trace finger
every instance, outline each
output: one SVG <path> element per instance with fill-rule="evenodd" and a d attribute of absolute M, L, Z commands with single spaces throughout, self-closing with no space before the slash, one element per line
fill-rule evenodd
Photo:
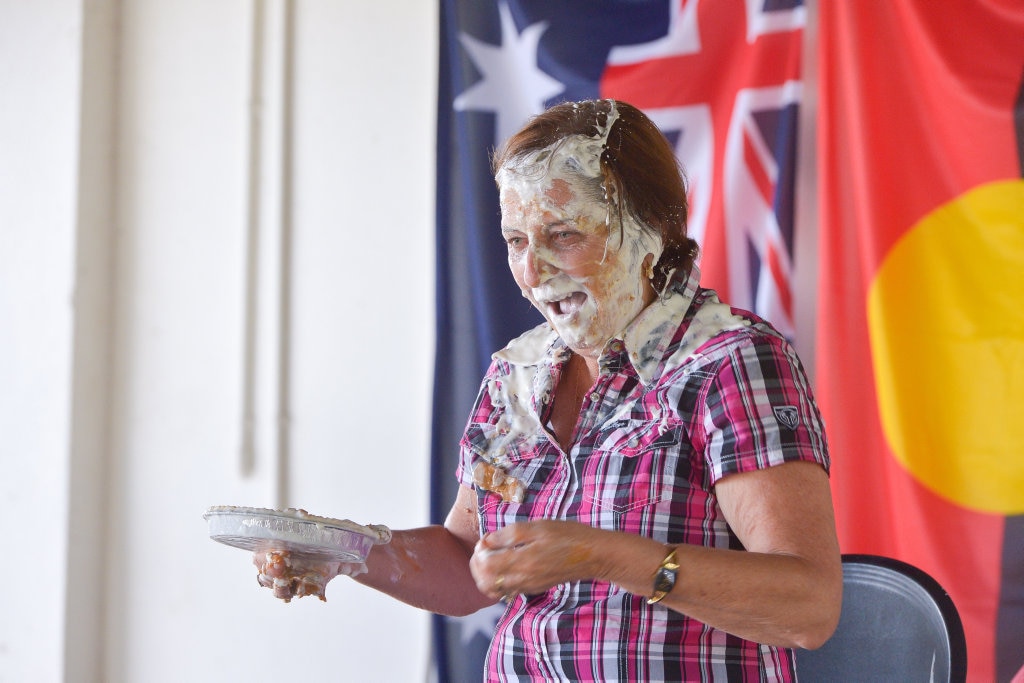
<path fill-rule="evenodd" d="M 288 582 L 279 580 L 274 582 L 273 589 L 273 593 L 276 598 L 282 599 L 286 603 L 290 602 L 294 594 L 292 589 L 291 582 Z"/>
<path fill-rule="evenodd" d="M 506 578 L 487 560 L 488 551 L 474 553 L 470 561 L 470 571 L 477 588 L 482 594 L 495 599 L 502 597 Z"/>
<path fill-rule="evenodd" d="M 501 534 L 498 532 L 493 532 L 483 536 L 477 543 L 475 550 L 484 552 L 500 550 L 508 546 L 503 542 Z"/>
<path fill-rule="evenodd" d="M 341 563 L 337 568 L 335 575 L 345 575 L 351 577 L 355 577 L 368 572 L 368 569 L 365 563 Z"/>
<path fill-rule="evenodd" d="M 499 549 L 518 547 L 525 544 L 529 539 L 529 532 L 531 528 L 531 523 L 527 522 L 521 522 L 504 527 L 491 532 L 483 536 L 478 543 L 481 547 L 494 550 Z"/>
<path fill-rule="evenodd" d="M 481 590 L 490 597 L 494 598 L 506 603 L 515 598 L 516 592 L 504 575 L 499 574 L 490 585 L 490 590 Z"/>

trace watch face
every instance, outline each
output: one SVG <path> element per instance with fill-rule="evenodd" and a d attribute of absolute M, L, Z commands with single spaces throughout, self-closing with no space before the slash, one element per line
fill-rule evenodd
<path fill-rule="evenodd" d="M 655 591 L 669 592 L 674 586 L 676 579 L 676 571 L 667 567 L 661 567 L 658 571 L 655 578 Z"/>

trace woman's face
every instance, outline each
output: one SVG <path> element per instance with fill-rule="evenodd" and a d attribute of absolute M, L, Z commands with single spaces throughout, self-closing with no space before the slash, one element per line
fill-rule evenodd
<path fill-rule="evenodd" d="M 510 269 L 523 294 L 543 315 L 569 347 L 579 354 L 596 358 L 610 339 L 619 335 L 644 307 L 654 300 L 655 294 L 645 273 L 645 262 L 652 263 L 660 256 L 661 242 L 626 218 L 620 241 L 618 230 L 609 238 L 606 203 L 589 198 L 571 177 L 545 177 L 532 181 L 506 173 L 499 175 L 503 238 L 506 242 Z"/>

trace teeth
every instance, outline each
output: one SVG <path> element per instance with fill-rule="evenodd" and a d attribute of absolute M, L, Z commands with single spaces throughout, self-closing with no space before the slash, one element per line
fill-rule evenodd
<path fill-rule="evenodd" d="M 556 311 L 560 315 L 571 315 L 579 311 L 586 299 L 586 295 L 580 292 L 575 292 L 564 298 L 550 301 L 548 305 Z"/>

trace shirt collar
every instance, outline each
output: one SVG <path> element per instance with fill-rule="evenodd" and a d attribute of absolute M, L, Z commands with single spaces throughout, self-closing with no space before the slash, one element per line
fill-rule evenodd
<path fill-rule="evenodd" d="M 641 312 L 638 316 L 625 330 L 622 341 L 631 362 L 644 384 L 649 384 L 656 375 L 679 324 L 693 300 L 699 286 L 700 274 L 699 267 L 695 263 L 686 276 L 677 273 L 673 275 L 661 296 Z M 493 354 L 493 358 L 503 360 L 513 365 L 539 365 L 548 358 L 559 359 L 567 350 L 563 342 L 548 323 L 543 323 L 513 340 L 503 349 Z"/>
<path fill-rule="evenodd" d="M 674 275 L 670 280 L 663 294 L 643 311 L 624 332 L 623 341 L 631 362 L 644 384 L 649 384 L 656 377 L 667 350 L 682 320 L 693 301 L 699 285 L 700 273 L 698 266 L 694 264 L 686 276 Z"/>

